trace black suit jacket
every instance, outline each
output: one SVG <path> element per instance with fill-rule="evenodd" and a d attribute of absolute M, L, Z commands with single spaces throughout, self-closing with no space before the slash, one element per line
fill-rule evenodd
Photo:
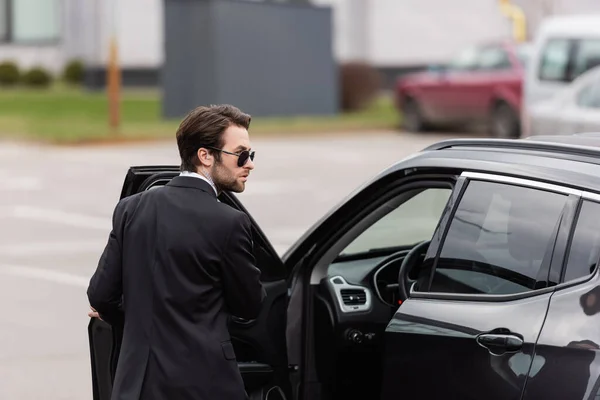
<path fill-rule="evenodd" d="M 260 280 L 260 272 L 255 266 L 250 222 L 247 215 L 218 201 L 214 191 L 208 183 L 195 177 L 179 176 L 163 187 L 124 198 L 115 208 L 112 231 L 95 273 L 91 279 L 87 293 L 90 303 L 109 324 L 124 324 L 123 340 L 113 388 L 112 399 L 225 400 L 245 400 L 245 392 L 227 326 L 230 314 L 249 319 L 257 318 L 265 293 Z"/>

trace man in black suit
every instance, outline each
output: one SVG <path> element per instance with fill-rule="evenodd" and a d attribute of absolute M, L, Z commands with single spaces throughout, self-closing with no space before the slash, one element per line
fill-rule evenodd
<path fill-rule="evenodd" d="M 254 167 L 248 132 L 251 117 L 233 106 L 198 107 L 183 120 L 176 134 L 181 161 L 181 174 L 163 187 L 124 198 L 116 206 L 113 217 L 113 227 L 96 271 L 91 279 L 87 293 L 92 309 L 90 316 L 100 318 L 110 324 L 123 324 L 124 334 L 111 399 L 117 400 L 243 400 L 246 396 L 227 326 L 230 315 L 253 320 L 259 313 L 265 293 L 260 280 L 260 271 L 255 266 L 250 222 L 247 215 L 218 201 L 217 196 L 222 191 L 243 192 L 248 176 Z"/>

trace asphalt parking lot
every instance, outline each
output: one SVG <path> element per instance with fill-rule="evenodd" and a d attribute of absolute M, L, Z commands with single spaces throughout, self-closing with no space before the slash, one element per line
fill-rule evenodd
<path fill-rule="evenodd" d="M 85 291 L 109 233 L 112 210 L 117 201 L 127 168 L 131 165 L 179 164 L 177 150 L 174 142 L 88 147 L 51 147 L 0 142 L 0 293 L 0 399 L 21 400 L 83 400 L 92 399 L 87 335 L 88 307 Z M 367 132 L 353 135 L 312 136 L 308 139 L 282 139 L 270 138 L 252 139 L 256 151 L 255 168 L 247 184 L 247 190 L 239 196 L 280 253 L 293 243 L 300 235 L 327 211 L 367 179 L 391 164 L 431 143 L 451 136 L 434 134 L 418 135 L 395 132 Z"/>

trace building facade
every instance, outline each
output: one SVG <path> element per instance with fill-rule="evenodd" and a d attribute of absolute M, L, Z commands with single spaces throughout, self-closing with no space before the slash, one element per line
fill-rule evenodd
<path fill-rule="evenodd" d="M 40 65 L 58 74 L 66 62 L 76 58 L 83 60 L 87 68 L 88 83 L 92 86 L 103 84 L 111 33 L 117 34 L 119 48 L 119 60 L 125 84 L 157 84 L 164 59 L 164 0 L 0 0 L 0 61 L 13 60 L 24 68 Z M 331 7 L 333 11 L 333 39 L 336 61 L 362 60 L 391 73 L 446 60 L 464 47 L 477 42 L 511 37 L 510 21 L 501 14 L 497 0 L 369 0 L 310 0 L 313 5 Z M 541 20 L 548 15 L 600 12 L 600 0 L 513 0 L 512 2 L 522 7 L 528 19 L 529 37 L 533 36 Z M 280 5 L 293 7 L 295 2 L 305 2 L 309 0 L 287 0 L 290 4 Z M 219 0 L 224 1 L 262 1 L 258 0 Z M 282 4 L 285 0 L 270 0 Z"/>

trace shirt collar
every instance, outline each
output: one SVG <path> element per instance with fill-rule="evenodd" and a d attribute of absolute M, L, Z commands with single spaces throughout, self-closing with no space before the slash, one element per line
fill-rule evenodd
<path fill-rule="evenodd" d="M 210 184 L 210 185 L 213 189 L 216 195 L 218 196 L 218 192 L 216 188 L 216 187 L 212 181 L 208 179 L 204 176 L 198 173 L 194 172 L 186 171 L 182 171 L 179 176 L 188 176 L 204 180 L 205 181 Z"/>

